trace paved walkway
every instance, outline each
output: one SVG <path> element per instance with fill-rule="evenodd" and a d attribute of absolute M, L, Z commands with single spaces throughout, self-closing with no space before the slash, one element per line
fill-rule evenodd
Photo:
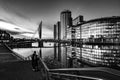
<path fill-rule="evenodd" d="M 21 61 L 14 55 L 13 55 L 12 51 L 9 50 L 6 46 L 2 45 L 0 45 L 0 80 L 45 80 L 41 78 L 42 74 L 42 71 L 34 72 L 32 70 L 31 61 Z"/>
<path fill-rule="evenodd" d="M 0 80 L 43 80 L 41 77 L 41 73 L 39 70 L 38 72 L 34 72 L 32 71 L 31 62 L 29 61 L 23 61 L 25 62 L 21 61 L 16 61 L 18 62 L 12 62 L 0 63 Z"/>
<path fill-rule="evenodd" d="M 0 45 L 0 63 L 5 62 L 18 61 L 17 57 L 14 56 L 12 52 L 13 51 L 11 51 L 4 46 L 5 45 Z"/>

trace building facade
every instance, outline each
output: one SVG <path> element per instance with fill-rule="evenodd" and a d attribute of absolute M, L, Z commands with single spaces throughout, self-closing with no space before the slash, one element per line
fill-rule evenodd
<path fill-rule="evenodd" d="M 69 30 L 68 28 L 72 26 L 72 22 L 71 11 L 67 10 L 63 10 L 65 11 L 62 11 L 60 15 L 61 29 L 61 39 L 66 39 L 68 38 L 66 37 L 70 37 L 68 31 L 69 33 L 68 29 Z M 67 35 L 68 35 L 69 36 L 67 36 Z"/>
<path fill-rule="evenodd" d="M 57 38 L 57 31 L 56 27 L 57 29 L 56 24 L 54 24 L 54 29 L 53 27 L 54 31 L 53 29 L 53 34 L 55 41 Z"/>
<path fill-rule="evenodd" d="M 119 46 L 120 42 L 120 17 L 118 16 L 114 16 L 112 17 L 107 17 L 95 19 L 87 21 L 84 22 L 76 25 L 75 30 L 75 36 L 76 34 L 75 38 L 78 40 L 82 40 L 85 44 L 82 45 L 82 47 L 80 47 L 80 53 L 77 53 L 77 54 L 82 56 L 81 59 L 83 61 L 89 64 L 103 66 L 116 67 L 120 67 L 120 44 Z"/>
<path fill-rule="evenodd" d="M 54 33 L 53 33 L 55 41 L 56 40 L 60 40 L 61 38 L 61 25 L 59 20 L 55 25 L 54 23 Z"/>
<path fill-rule="evenodd" d="M 6 43 L 10 42 L 11 38 L 10 34 L 5 31 L 1 30 L 0 31 L 0 45 L 2 42 Z"/>

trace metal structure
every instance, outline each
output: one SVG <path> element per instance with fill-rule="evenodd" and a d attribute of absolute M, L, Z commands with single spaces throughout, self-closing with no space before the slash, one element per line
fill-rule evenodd
<path fill-rule="evenodd" d="M 114 80 L 118 80 L 120 77 L 119 72 L 118 72 L 115 70 L 107 68 L 102 67 L 100 68 L 68 68 L 54 69 L 49 69 L 46 65 L 42 60 L 43 59 L 39 58 L 39 66 L 42 72 L 42 75 L 44 76 L 42 76 L 44 80 L 112 80 L 110 79 Z"/>

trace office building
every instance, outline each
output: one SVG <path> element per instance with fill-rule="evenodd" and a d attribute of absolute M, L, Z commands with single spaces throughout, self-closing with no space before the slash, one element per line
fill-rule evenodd
<path fill-rule="evenodd" d="M 54 34 L 54 39 L 59 40 L 61 39 L 61 28 L 60 21 L 59 21 L 55 24 L 54 25 L 54 31 L 53 36 Z"/>
<path fill-rule="evenodd" d="M 119 46 L 120 42 L 120 17 L 118 16 L 112 16 L 114 17 L 109 17 L 99 18 L 83 22 L 84 23 L 76 24 L 75 30 L 76 38 L 76 39 L 81 40 L 85 43 L 87 44 L 83 44 L 81 48 L 79 49 L 81 50 L 80 53 L 76 53 L 83 56 L 82 57 L 81 60 L 89 64 L 103 66 L 116 67 L 120 67 L 120 44 Z"/>
<path fill-rule="evenodd" d="M 72 22 L 71 11 L 69 10 L 66 10 L 62 11 L 60 15 L 61 29 L 61 39 L 67 39 L 67 35 L 69 35 L 69 33 L 67 33 L 69 29 L 68 28 L 72 26 Z"/>
<path fill-rule="evenodd" d="M 53 34 L 55 41 L 57 38 L 57 29 L 55 28 L 57 28 L 55 23 L 54 25 L 54 29 Z"/>

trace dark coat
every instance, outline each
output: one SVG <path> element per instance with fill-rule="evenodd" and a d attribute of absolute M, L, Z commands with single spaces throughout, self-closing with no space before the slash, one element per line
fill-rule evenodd
<path fill-rule="evenodd" d="M 32 57 L 32 65 L 34 66 L 38 66 L 38 56 L 35 54 L 33 54 Z"/>

